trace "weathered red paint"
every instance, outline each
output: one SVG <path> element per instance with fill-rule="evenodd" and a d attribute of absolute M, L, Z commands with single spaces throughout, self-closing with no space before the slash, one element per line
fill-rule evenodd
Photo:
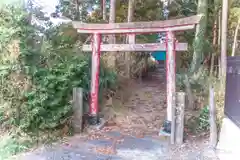
<path fill-rule="evenodd" d="M 91 86 L 90 110 L 90 114 L 93 116 L 97 115 L 98 111 L 98 100 L 99 84 L 99 80 L 100 62 L 100 55 L 101 35 L 96 33 L 94 33 L 92 39 L 92 63 Z"/>

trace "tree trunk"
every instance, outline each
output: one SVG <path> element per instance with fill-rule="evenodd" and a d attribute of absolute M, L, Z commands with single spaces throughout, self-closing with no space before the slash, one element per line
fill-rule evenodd
<path fill-rule="evenodd" d="M 110 8 L 109 19 L 109 23 L 115 23 L 116 13 L 116 0 L 110 0 Z M 110 37 L 112 38 L 110 39 L 112 43 L 115 43 L 116 40 L 114 35 Z"/>
<path fill-rule="evenodd" d="M 219 0 L 214 0 L 214 8 L 215 6 L 214 12 L 214 16 L 215 20 L 214 18 L 213 34 L 213 46 L 214 50 L 211 56 L 210 71 L 210 76 L 213 76 L 214 69 L 215 55 L 217 55 L 219 50 L 218 51 L 219 46 L 218 44 L 218 40 L 220 36 L 220 32 L 218 32 L 218 26 L 219 10 Z"/>
<path fill-rule="evenodd" d="M 80 14 L 80 10 L 78 9 L 80 9 L 80 5 L 79 0 L 75 0 L 75 5 L 76 9 L 75 7 L 76 11 L 75 20 L 80 21 L 78 20 L 82 21 L 82 19 L 80 18 L 82 18 Z M 82 8 L 81 7 L 81 9 L 82 9 Z"/>
<path fill-rule="evenodd" d="M 107 11 L 106 4 L 106 0 L 101 0 L 100 3 L 101 1 L 101 5 L 102 17 L 104 22 L 107 22 Z M 102 35 L 102 41 L 103 43 L 107 42 L 107 39 L 108 37 L 104 35 Z"/>
<path fill-rule="evenodd" d="M 218 45 L 217 43 L 218 49 L 217 47 L 218 53 L 217 57 L 218 59 L 218 66 L 217 71 L 216 74 L 217 72 L 216 76 L 220 79 L 221 75 L 221 58 L 220 54 L 221 44 L 221 9 L 219 9 L 218 14 Z"/>
<path fill-rule="evenodd" d="M 214 21 L 213 32 L 213 47 L 216 48 L 217 42 L 217 17 L 218 19 L 217 15 Z"/>
<path fill-rule="evenodd" d="M 185 86 L 187 95 L 188 104 L 187 108 L 188 106 L 188 109 L 190 109 L 194 110 L 195 109 L 194 100 L 195 102 L 194 97 L 192 91 L 190 81 L 189 83 L 189 79 L 187 75 L 184 76 L 184 81 L 183 81 Z"/>
<path fill-rule="evenodd" d="M 206 29 L 207 25 L 208 9 L 208 0 L 199 0 L 198 3 L 198 14 L 202 14 L 203 16 L 198 25 L 197 26 L 195 35 L 194 46 L 194 51 L 191 66 L 191 70 L 189 71 L 193 72 L 197 71 L 199 69 L 204 58 L 203 52 Z"/>
<path fill-rule="evenodd" d="M 213 74 L 214 68 L 215 57 L 215 53 L 212 53 L 210 67 L 210 75 L 212 78 Z"/>
<path fill-rule="evenodd" d="M 129 79 L 131 76 L 131 52 L 125 52 L 125 56 L 126 70 L 126 74 Z M 129 0 L 128 7 L 128 22 L 132 22 L 133 20 L 134 14 L 134 10 L 135 0 Z M 126 41 L 126 42 L 131 44 L 135 44 L 135 36 L 133 33 L 132 35 L 128 35 Z"/>
<path fill-rule="evenodd" d="M 232 48 L 232 56 L 235 56 L 235 54 L 237 43 L 238 37 L 237 39 L 238 35 L 239 27 L 240 23 L 240 19 L 239 18 L 238 23 L 235 30 L 234 40 Z"/>
<path fill-rule="evenodd" d="M 135 0 L 129 0 L 128 7 L 128 22 L 132 22 L 134 17 L 134 12 Z M 133 44 L 135 43 L 135 35 L 133 34 L 131 35 L 129 35 L 128 38 L 127 42 Z"/>
<path fill-rule="evenodd" d="M 116 13 L 116 0 L 110 0 L 110 8 L 109 19 L 109 23 L 115 23 Z M 114 69 L 115 71 L 116 67 L 116 52 L 112 52 L 114 53 L 110 53 L 108 54 L 107 63 L 108 67 Z M 110 35 L 109 38 L 109 42 L 110 44 L 114 44 L 116 43 L 116 39 L 115 35 Z"/>
<path fill-rule="evenodd" d="M 228 0 L 223 0 L 222 7 L 222 29 L 221 36 L 222 34 L 221 39 L 221 75 L 222 85 L 224 84 L 226 73 L 226 68 L 227 62 L 226 64 L 227 54 L 227 35 L 228 27 L 227 29 L 228 17 Z"/>
<path fill-rule="evenodd" d="M 221 39 L 221 9 L 219 9 L 218 12 L 218 50 L 220 53 Z"/>
<path fill-rule="evenodd" d="M 214 97 L 214 90 L 211 86 L 210 88 L 209 95 L 209 118 L 210 128 L 210 132 L 209 143 L 210 147 L 215 148 L 217 144 L 217 130 L 216 115 L 216 109 Z"/>
<path fill-rule="evenodd" d="M 214 8 L 215 6 L 214 12 L 214 16 L 215 20 L 214 18 L 213 34 L 213 45 L 214 49 L 217 49 L 218 33 L 218 20 L 219 6 L 219 0 L 214 0 Z"/>
<path fill-rule="evenodd" d="M 102 10 L 102 14 L 104 22 L 105 21 L 107 21 L 107 15 L 106 4 L 106 0 L 101 0 Z"/>
<path fill-rule="evenodd" d="M 221 74 L 222 71 L 221 68 L 221 56 L 219 56 L 218 59 L 218 77 L 220 81 L 221 79 L 222 72 Z"/>

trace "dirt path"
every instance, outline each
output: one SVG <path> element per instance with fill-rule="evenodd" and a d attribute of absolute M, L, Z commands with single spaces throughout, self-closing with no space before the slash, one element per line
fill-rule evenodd
<path fill-rule="evenodd" d="M 141 81 L 131 85 L 131 95 L 129 99 L 122 105 L 124 106 L 122 109 L 123 113 L 117 116 L 116 121 L 125 130 L 133 130 L 146 133 L 154 133 L 158 132 L 162 125 L 166 115 L 166 95 L 165 88 L 166 88 L 164 75 L 157 74 L 155 73 L 149 73 L 149 76 Z"/>

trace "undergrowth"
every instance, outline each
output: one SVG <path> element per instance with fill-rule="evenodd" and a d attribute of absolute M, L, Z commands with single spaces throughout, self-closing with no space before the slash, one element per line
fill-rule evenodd
<path fill-rule="evenodd" d="M 225 99 L 224 94 L 224 90 L 222 90 L 220 86 L 220 82 L 219 81 L 217 82 L 213 82 L 214 84 L 214 97 L 216 112 L 216 123 L 218 131 L 220 131 L 222 120 L 224 117 L 224 101 Z M 198 132 L 207 131 L 210 129 L 210 125 L 209 120 L 210 116 L 209 111 L 209 105 L 208 105 L 201 109 L 201 111 L 199 117 L 197 119 L 197 130 Z"/>
<path fill-rule="evenodd" d="M 17 154 L 21 152 L 27 151 L 31 144 L 31 141 L 25 139 L 23 140 L 21 136 L 15 133 L 7 133 L 9 134 L 5 134 L 0 137 L 1 138 L 0 145 L 0 160 L 6 160 L 13 155 Z"/>
<path fill-rule="evenodd" d="M 205 132 L 205 133 L 209 131 L 210 127 L 210 123 L 209 120 L 210 116 L 209 109 L 209 88 L 208 91 L 206 86 L 206 93 L 204 97 L 206 100 L 204 107 L 199 109 L 199 114 L 198 116 L 193 118 L 192 120 L 188 122 L 188 125 L 193 132 L 198 133 Z M 216 113 L 216 123 L 218 131 L 220 131 L 222 120 L 224 117 L 224 98 L 225 92 L 223 88 L 219 86 L 221 86 L 220 81 L 216 78 L 211 77 L 206 84 L 209 87 L 210 84 L 213 87 L 214 91 L 214 98 Z"/>
<path fill-rule="evenodd" d="M 70 35 L 66 32 L 74 29 L 69 25 L 54 26 L 47 21 L 48 29 L 43 28 L 29 23 L 29 15 L 20 8 L 8 6 L 0 9 L 0 28 L 1 32 L 0 37 L 0 75 L 1 79 L 0 94 L 0 120 L 1 130 L 6 131 L 3 133 L 11 132 L 11 134 L 4 134 L 0 142 L 0 158 L 4 159 L 9 155 L 23 151 L 30 146 L 21 141 L 19 133 L 34 137 L 41 132 L 55 131 L 56 129 L 60 129 L 64 126 L 70 124 L 72 113 L 72 89 L 75 87 L 82 87 L 84 90 L 84 104 L 88 105 L 88 93 L 90 89 L 91 56 L 81 52 L 79 44 L 82 37 L 77 38 Z M 114 88 L 116 81 L 116 73 L 107 69 L 101 61 L 100 78 L 100 101 L 104 90 Z M 20 130 L 18 133 L 12 132 L 16 127 Z"/>
<path fill-rule="evenodd" d="M 203 66 L 195 73 L 193 74 L 177 74 L 177 84 L 180 89 L 181 90 L 185 91 L 186 89 L 184 82 L 186 75 L 188 78 L 189 84 L 191 88 L 192 93 L 194 96 L 194 100 L 201 98 L 201 106 L 196 106 L 197 109 L 198 107 L 199 114 L 196 116 L 191 117 L 186 123 L 187 126 L 190 131 L 194 133 L 207 132 L 208 132 L 210 128 L 209 117 L 210 119 L 209 112 L 209 89 L 211 85 L 214 89 L 214 98 L 217 115 L 216 116 L 216 123 L 219 131 L 220 128 L 224 113 L 224 89 L 220 87 L 220 83 L 219 79 L 213 76 L 209 76 L 209 72 L 208 69 Z M 194 105 L 198 105 L 200 104 L 196 104 Z"/>

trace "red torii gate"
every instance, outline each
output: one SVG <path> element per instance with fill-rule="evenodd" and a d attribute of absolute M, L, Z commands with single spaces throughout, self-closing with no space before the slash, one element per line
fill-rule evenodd
<path fill-rule="evenodd" d="M 99 122 L 98 115 L 98 102 L 99 82 L 99 78 L 100 56 L 101 51 L 146 51 L 167 50 L 166 63 L 167 72 L 166 70 L 167 84 L 167 120 L 171 122 L 175 115 L 172 114 L 172 108 L 175 108 L 176 104 L 175 103 L 176 87 L 175 78 L 176 74 L 175 67 L 175 51 L 187 51 L 187 43 L 178 43 L 175 38 L 174 32 L 187 30 L 194 29 L 195 25 L 199 23 L 201 16 L 197 15 L 190 17 L 172 20 L 161 21 L 143 22 L 121 23 L 99 24 L 87 24 L 79 22 L 72 22 L 74 27 L 78 30 L 79 33 L 85 33 L 92 34 L 92 45 L 83 45 L 83 51 L 92 51 L 92 65 L 91 82 L 90 115 L 93 124 L 97 124 Z M 167 32 L 167 39 L 165 44 L 156 43 L 140 44 L 101 44 L 101 34 L 122 34 L 157 33 L 161 32 Z"/>

